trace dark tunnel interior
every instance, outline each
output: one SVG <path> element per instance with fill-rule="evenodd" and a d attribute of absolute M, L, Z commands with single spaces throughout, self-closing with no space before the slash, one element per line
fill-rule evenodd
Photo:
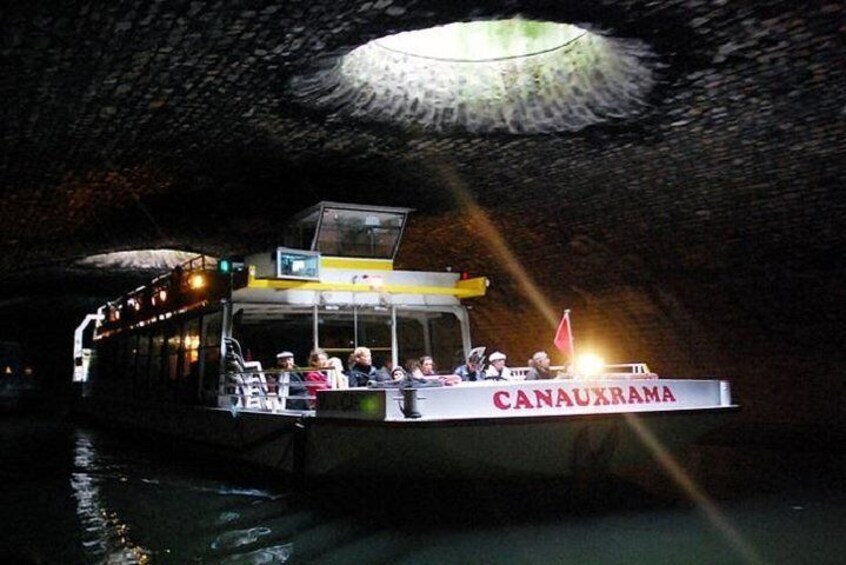
<path fill-rule="evenodd" d="M 748 428 L 778 426 L 843 437 L 846 426 L 844 399 L 844 259 L 846 123 L 846 6 L 836 2 L 521 1 L 434 2 L 84 2 L 80 1 L 11 3 L 0 8 L 3 119 L 0 171 L 0 341 L 20 343 L 35 374 L 57 405 L 71 381 L 73 330 L 87 312 L 158 274 L 154 268 L 85 266 L 78 261 L 105 252 L 170 249 L 227 256 L 278 246 L 282 225 L 297 212 L 323 199 L 415 208 L 396 264 L 402 268 L 464 271 L 492 279 L 489 295 L 472 303 L 474 342 L 525 360 L 537 349 L 551 348 L 553 331 L 525 279 L 556 312 L 571 307 L 577 345 L 600 350 L 612 362 L 646 361 L 661 376 L 729 378 Z M 480 72 L 450 91 L 454 62 L 438 60 L 403 69 L 415 56 L 395 52 L 388 71 L 359 48 L 382 36 L 454 23 L 516 18 L 574 24 L 588 31 L 596 51 L 576 44 L 573 61 L 546 53 L 507 68 L 517 76 L 491 87 L 493 63 L 464 63 Z M 562 86 L 556 65 L 572 69 L 573 83 Z"/>

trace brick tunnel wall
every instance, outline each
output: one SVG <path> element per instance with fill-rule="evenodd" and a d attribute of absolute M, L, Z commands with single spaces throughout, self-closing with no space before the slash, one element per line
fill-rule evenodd
<path fill-rule="evenodd" d="M 564 228 L 561 219 L 546 211 L 536 211 L 532 214 L 491 212 L 486 217 L 506 241 L 518 268 L 526 273 L 552 314 L 552 323 L 542 312 L 528 287 L 503 266 L 502 254 L 494 251 L 477 216 L 457 213 L 424 219 L 414 218 L 399 262 L 399 268 L 452 269 L 492 278 L 488 296 L 471 301 L 474 343 L 507 353 L 510 365 L 523 365 L 535 350 L 546 349 L 557 363 L 565 359 L 554 351 L 552 339 L 563 309 L 570 308 L 577 351 L 596 350 L 610 363 L 645 362 L 662 377 L 724 378 L 731 381 L 735 400 L 743 405 L 742 418 L 752 422 L 807 424 L 844 429 L 843 334 L 835 316 L 828 315 L 842 303 L 842 291 L 813 291 L 814 284 L 825 286 L 827 279 L 806 280 L 809 292 L 798 291 L 790 273 L 775 281 L 732 279 L 731 271 L 720 273 L 716 281 L 662 269 L 663 258 L 619 252 L 584 235 L 572 235 L 578 228 Z"/>

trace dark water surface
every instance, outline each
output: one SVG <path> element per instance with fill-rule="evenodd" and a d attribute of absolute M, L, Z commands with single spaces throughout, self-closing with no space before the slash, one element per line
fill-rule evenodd
<path fill-rule="evenodd" d="M 692 472 L 695 483 L 715 505 L 709 512 L 688 499 L 655 471 L 647 474 L 648 489 L 627 481 L 434 484 L 382 484 L 366 477 L 353 477 L 344 485 L 321 483 L 293 485 L 284 477 L 270 477 L 189 453 L 177 446 L 138 446 L 119 434 L 56 421 L 7 417 L 0 420 L 0 506 L 0 561 L 30 563 L 749 563 L 846 563 L 846 494 L 843 456 L 827 454 L 824 450 L 801 452 L 737 446 L 702 446 L 681 459 Z"/>

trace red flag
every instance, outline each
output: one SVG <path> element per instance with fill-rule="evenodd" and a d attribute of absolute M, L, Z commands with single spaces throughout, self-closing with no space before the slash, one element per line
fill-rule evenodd
<path fill-rule="evenodd" d="M 564 314 L 555 334 L 553 342 L 560 351 L 568 355 L 572 361 L 574 354 L 574 342 L 570 324 L 569 314 L 570 310 L 565 310 Z"/>

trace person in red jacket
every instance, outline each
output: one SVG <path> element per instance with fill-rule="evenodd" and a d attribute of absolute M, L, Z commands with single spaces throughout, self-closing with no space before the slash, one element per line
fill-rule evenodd
<path fill-rule="evenodd" d="M 309 363 L 312 370 L 306 373 L 305 378 L 305 385 L 308 391 L 309 401 L 309 406 L 313 409 L 317 407 L 316 395 L 318 391 L 331 389 L 331 386 L 326 369 L 332 368 L 328 363 L 328 354 L 323 350 L 318 348 L 312 351 L 309 358 Z"/>

